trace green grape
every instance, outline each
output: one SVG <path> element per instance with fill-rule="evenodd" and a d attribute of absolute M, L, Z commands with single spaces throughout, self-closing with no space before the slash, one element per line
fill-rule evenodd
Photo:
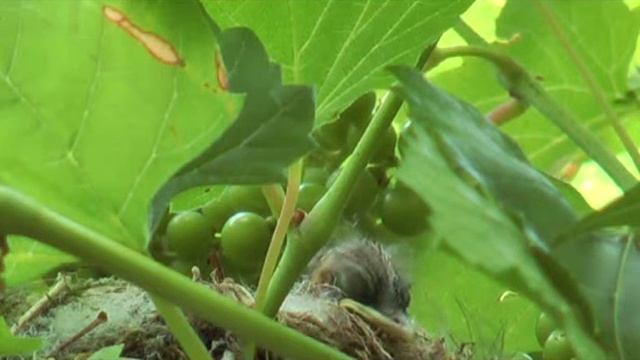
<path fill-rule="evenodd" d="M 354 101 L 353 103 L 340 114 L 340 120 L 353 125 L 363 130 L 367 125 L 371 117 L 373 109 L 375 108 L 376 102 L 376 94 L 373 92 L 367 92 Z"/>
<path fill-rule="evenodd" d="M 375 164 L 389 164 L 394 162 L 395 158 L 395 148 L 397 140 L 397 136 L 394 128 L 391 126 L 387 128 L 387 129 L 379 141 L 378 145 L 371 158 L 370 163 Z"/>
<path fill-rule="evenodd" d="M 346 142 L 346 136 L 349 125 L 347 122 L 340 119 L 336 119 L 338 120 L 324 124 L 314 131 L 312 135 L 318 144 L 326 151 L 336 151 L 342 149 Z"/>
<path fill-rule="evenodd" d="M 543 347 L 547 339 L 552 332 L 557 329 L 556 323 L 549 315 L 545 313 L 541 313 L 537 321 L 535 330 L 538 343 Z"/>
<path fill-rule="evenodd" d="M 206 257 L 214 242 L 213 230 L 206 219 L 201 213 L 194 211 L 188 211 L 179 213 L 170 220 L 167 226 L 166 236 L 169 249 L 175 252 L 180 258 L 188 260 L 193 260 Z"/>
<path fill-rule="evenodd" d="M 254 212 L 261 215 L 269 215 L 270 211 L 269 207 L 263 194 L 260 186 L 243 186 L 235 185 L 227 187 L 219 199 L 220 202 L 225 206 L 231 209 L 235 212 L 243 211 Z"/>
<path fill-rule="evenodd" d="M 217 199 L 214 199 L 206 204 L 200 209 L 204 217 L 209 224 L 214 230 L 215 232 L 219 232 L 224 224 L 231 215 L 235 212 L 233 207 L 229 206 L 228 202 L 223 202 Z"/>
<path fill-rule="evenodd" d="M 352 214 L 363 213 L 370 209 L 373 204 L 380 189 L 376 180 L 369 171 L 363 171 L 359 177 L 357 182 L 352 190 L 346 205 L 345 210 L 346 214 Z"/>
<path fill-rule="evenodd" d="M 571 360 L 575 356 L 570 344 L 565 335 L 563 331 L 559 330 L 554 330 L 549 336 L 545 342 L 543 350 L 543 360 Z"/>
<path fill-rule="evenodd" d="M 303 183 L 300 187 L 298 196 L 297 207 L 306 211 L 309 212 L 317 202 L 321 198 L 325 192 L 325 188 L 323 185 L 312 183 Z"/>
<path fill-rule="evenodd" d="M 310 183 L 324 185 L 328 179 L 330 175 L 324 168 L 316 167 L 311 167 L 305 166 L 303 177 L 303 183 Z"/>
<path fill-rule="evenodd" d="M 265 218 L 257 214 L 250 212 L 239 212 L 229 218 L 222 228 L 221 235 L 221 243 L 223 260 L 225 263 L 225 268 L 229 263 L 233 268 L 248 269 L 256 268 L 262 262 L 267 250 L 271 236 L 271 232 Z"/>
<path fill-rule="evenodd" d="M 389 230 L 399 235 L 410 236 L 417 235 L 426 230 L 428 226 L 427 217 L 430 213 L 429 209 L 412 190 L 397 183 L 395 187 L 387 189 L 383 197 L 380 209 L 380 214 L 382 222 Z"/>

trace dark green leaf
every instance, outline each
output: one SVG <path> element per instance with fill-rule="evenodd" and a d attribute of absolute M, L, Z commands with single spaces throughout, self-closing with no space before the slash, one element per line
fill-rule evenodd
<path fill-rule="evenodd" d="M 389 86 L 393 79 L 383 68 L 390 64 L 404 64 L 413 65 L 422 51 L 437 39 L 440 34 L 454 23 L 458 17 L 473 2 L 469 0 L 441 0 L 419 1 L 410 0 L 378 1 L 355 0 L 299 1 L 226 0 L 222 1 L 202 1 L 208 12 L 223 28 L 233 26 L 247 26 L 254 30 L 264 43 L 273 59 L 283 65 L 284 82 L 314 84 L 317 89 L 317 125 L 327 122 L 361 95 L 370 90 Z"/>
<path fill-rule="evenodd" d="M 425 82 L 421 77 L 400 68 L 394 71 L 399 77 L 403 85 L 402 91 L 414 110 L 411 117 L 428 125 L 428 129 L 444 151 L 452 164 L 491 194 L 499 204 L 512 214 L 523 217 L 525 222 L 535 230 L 539 237 L 549 243 L 568 226 L 576 222 L 577 218 L 573 210 L 549 179 L 530 165 L 517 145 L 508 137 L 504 135 L 485 119 L 475 108 L 452 97 Z"/>
<path fill-rule="evenodd" d="M 580 235 L 563 243 L 555 250 L 556 256 L 562 258 L 565 265 L 571 269 L 577 275 L 580 286 L 592 304 L 594 312 L 597 316 L 596 331 L 618 359 L 635 359 L 640 350 L 640 320 L 636 315 L 640 309 L 640 285 L 637 280 L 640 273 L 640 252 L 637 246 L 637 238 L 633 235 L 608 231 L 600 231 L 592 233 Z"/>
<path fill-rule="evenodd" d="M 394 72 L 402 84 L 400 90 L 410 105 L 410 117 L 415 124 L 402 143 L 403 157 L 397 176 L 433 208 L 431 223 L 435 231 L 442 236 L 447 247 L 469 264 L 492 276 L 512 289 L 532 299 L 561 320 L 581 358 L 599 359 L 602 355 L 581 322 L 581 309 L 573 308 L 556 286 L 547 278 L 547 274 L 528 248 L 531 243 L 539 244 L 541 240 L 533 241 L 538 236 L 530 227 L 544 236 L 553 236 L 559 228 L 543 229 L 542 224 L 551 223 L 545 226 L 558 226 L 557 219 L 551 219 L 537 211 L 558 212 L 559 216 L 567 216 L 566 221 L 572 221 L 575 216 L 554 187 L 541 175 L 529 166 L 511 142 L 497 132 L 484 129 L 484 118 L 469 106 L 436 89 L 423 80 L 421 74 L 404 68 L 395 68 Z M 488 197 L 483 196 L 457 175 L 461 169 L 477 181 Z M 517 209 L 522 198 L 532 202 L 540 201 L 548 206 L 554 205 L 561 208 L 546 209 L 533 204 L 522 204 L 523 210 Z M 497 184 L 514 187 L 505 191 L 497 188 Z M 524 193 L 528 185 L 536 197 Z M 522 225 L 516 222 L 517 217 L 525 221 Z M 505 179 L 496 182 L 497 176 Z M 514 198 L 503 198 L 508 195 Z"/>
<path fill-rule="evenodd" d="M 233 28 L 219 33 L 219 40 L 223 55 L 224 63 L 230 74 L 229 81 L 230 89 L 246 93 L 244 106 L 236 120 L 221 137 L 200 155 L 183 166 L 157 193 L 152 204 L 152 217 L 151 226 L 153 231 L 172 197 L 182 191 L 199 185 L 228 184 L 258 184 L 280 182 L 286 180 L 285 171 L 289 164 L 313 148 L 313 143 L 309 136 L 313 125 L 314 113 L 314 99 L 312 89 L 304 86 L 282 86 L 279 77 L 279 67 L 268 61 L 268 57 L 261 43 L 248 28 Z"/>

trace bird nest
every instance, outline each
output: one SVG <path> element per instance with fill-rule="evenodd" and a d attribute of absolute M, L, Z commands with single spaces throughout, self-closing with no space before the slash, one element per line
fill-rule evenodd
<path fill-rule="evenodd" d="M 21 325 L 20 334 L 43 337 L 47 346 L 38 354 L 42 357 L 49 356 L 58 359 L 83 359 L 102 347 L 117 344 L 124 344 L 123 356 L 141 359 L 187 359 L 175 339 L 157 313 L 150 299 L 143 290 L 119 279 L 105 278 L 97 280 L 77 280 L 68 284 L 67 291 L 59 293 L 44 310 Z M 301 282 L 287 298 L 277 316 L 278 321 L 334 347 L 358 359 L 375 360 L 403 359 L 442 360 L 467 359 L 468 355 L 447 350 L 443 340 L 430 338 L 423 330 L 413 324 L 400 325 L 388 319 L 374 310 L 348 299 L 339 299 L 330 287 Z M 228 359 L 239 358 L 238 340 L 232 333 L 192 316 L 191 322 L 216 359 Z M 229 278 L 219 281 L 201 281 L 221 294 L 249 307 L 254 306 L 254 298 L 251 290 Z M 0 309 L 10 321 L 18 322 L 17 303 L 24 303 L 19 292 L 5 294 L 0 301 Z M 107 320 L 85 335 L 68 343 L 75 335 L 95 319 L 97 313 L 106 314 Z M 258 355 L 263 358 L 278 359 L 275 355 L 262 352 Z"/>

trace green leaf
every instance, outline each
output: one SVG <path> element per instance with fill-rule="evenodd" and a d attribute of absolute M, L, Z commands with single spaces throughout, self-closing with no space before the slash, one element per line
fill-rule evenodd
<path fill-rule="evenodd" d="M 218 184 L 260 184 L 278 182 L 284 182 L 286 178 L 285 172 L 289 164 L 313 148 L 313 143 L 309 135 L 313 126 L 314 112 L 314 100 L 312 88 L 304 86 L 285 86 L 281 85 L 279 67 L 268 61 L 268 57 L 262 45 L 250 29 L 243 28 L 232 28 L 219 33 L 219 40 L 225 65 L 229 72 L 230 91 L 246 92 L 244 107 L 236 120 L 223 135 L 200 155 L 183 166 L 158 192 L 153 200 L 151 228 L 153 232 L 172 197 L 180 192 L 196 186 Z"/>
<path fill-rule="evenodd" d="M 481 129 L 482 116 L 466 104 L 460 102 L 437 90 L 423 80 L 421 74 L 404 68 L 393 68 L 401 83 L 400 91 L 410 105 L 410 117 L 415 124 L 401 145 L 403 158 L 397 173 L 398 178 L 412 188 L 433 210 L 431 223 L 436 233 L 444 237 L 444 245 L 469 264 L 490 275 L 514 291 L 519 292 L 537 302 L 544 310 L 550 310 L 562 322 L 580 357 L 594 359 L 601 358 L 601 351 L 585 330 L 579 319 L 581 309 L 573 308 L 553 282 L 546 275 L 547 271 L 530 252 L 530 244 L 540 244 L 529 224 L 543 236 L 550 236 L 558 230 L 541 229 L 536 221 L 527 217 L 537 208 L 523 208 L 525 224 L 517 224 L 515 216 L 505 214 L 504 207 L 515 212 L 517 202 L 505 201 L 499 192 L 493 186 L 498 183 L 521 190 L 520 185 L 522 178 L 532 182 L 532 190 L 542 202 L 558 197 L 557 192 L 541 175 L 529 168 L 505 137 Z M 471 170 L 465 175 L 475 177 L 490 196 L 484 197 L 456 174 L 461 168 Z M 470 157 L 470 152 L 490 153 L 500 161 Z M 561 208 L 556 216 L 567 216 L 572 212 Z M 506 181 L 492 183 L 491 177 L 504 177 Z M 509 191 L 514 197 L 525 196 L 516 191 Z M 467 163 L 481 159 L 487 164 Z M 478 144 L 489 147 L 481 152 Z M 463 161 L 456 164 L 452 159 Z M 555 222 L 542 217 L 543 221 Z M 459 128 L 469 128 L 465 132 Z"/>
<path fill-rule="evenodd" d="M 119 360 L 121 359 L 120 355 L 123 349 L 124 345 L 121 344 L 105 347 L 93 353 L 87 360 Z"/>
<path fill-rule="evenodd" d="M 507 354 L 523 350 L 532 351 L 538 348 L 534 330 L 540 311 L 537 306 L 522 296 L 512 292 L 483 273 L 469 267 L 456 256 L 442 249 L 427 249 L 418 253 L 414 261 L 420 265 L 413 274 L 411 315 L 433 334 L 460 342 L 474 342 L 474 353 L 477 358 L 489 358 L 501 354 Z"/>
<path fill-rule="evenodd" d="M 402 0 L 381 2 L 364 0 L 286 1 L 267 2 L 256 0 L 246 0 L 242 2 L 227 0 L 223 1 L 202 1 L 208 12 L 222 28 L 239 25 L 247 26 L 256 32 L 275 61 L 282 64 L 285 82 L 313 84 L 317 89 L 317 125 L 327 122 L 361 95 L 370 90 L 389 86 L 393 79 L 383 68 L 390 64 L 404 64 L 413 65 L 423 50 L 437 39 L 440 34 L 454 23 L 456 19 L 473 1 L 467 0 L 438 0 L 424 1 Z"/>
<path fill-rule="evenodd" d="M 0 316 L 0 356 L 18 355 L 32 353 L 39 350 L 42 346 L 42 340 L 38 338 L 17 337 L 12 335 L 10 330 L 4 318 Z"/>
<path fill-rule="evenodd" d="M 216 44 L 214 35 L 206 23 L 207 17 L 195 1 L 166 2 L 105 0 L 78 3 L 73 1 L 51 2 L 27 1 L 4 3 L 0 10 L 0 117 L 0 142 L 5 150 L 0 153 L 0 183 L 27 195 L 68 218 L 134 248 L 142 249 L 145 237 L 148 202 L 163 182 L 185 162 L 200 153 L 228 127 L 240 107 L 237 96 L 218 90 L 215 64 Z M 133 28 L 145 32 L 167 46 L 163 50 L 169 54 L 178 53 L 180 61 L 171 64 L 161 61 L 135 35 Z"/>
<path fill-rule="evenodd" d="M 518 40 L 500 48 L 534 74 L 539 75 L 545 88 L 557 102 L 571 110 L 588 128 L 602 135 L 610 129 L 610 125 L 602 115 L 601 109 L 582 80 L 574 64 L 535 6 L 534 1 L 511 0 L 507 3 L 496 23 L 496 35 L 502 39 L 509 39 L 516 34 L 521 35 Z M 582 0 L 567 0 L 557 2 L 545 1 L 553 9 L 570 41 L 586 64 L 611 102 L 623 97 L 627 90 L 627 75 L 640 29 L 640 9 L 631 10 L 620 0 L 590 2 L 587 7 Z M 533 163 L 548 171 L 559 171 L 566 163 L 583 154 L 567 136 L 536 111 L 530 109 L 522 116 L 504 125 L 504 130 L 518 141 Z M 488 111 L 505 101 L 508 97 L 504 90 L 497 85 L 494 71 L 480 60 L 465 60 L 464 65 L 435 77 L 434 82 L 470 101 L 484 111 Z M 625 105 L 621 103 L 616 108 L 619 113 L 628 114 L 638 110 L 637 105 Z M 611 149 L 621 150 L 620 142 L 610 135 L 606 139 Z M 626 115 L 622 121 L 631 121 Z"/>
<path fill-rule="evenodd" d="M 530 165 L 516 143 L 504 135 L 473 107 L 450 96 L 425 82 L 422 77 L 403 69 L 394 68 L 394 72 L 400 79 L 404 86 L 401 90 L 414 110 L 411 117 L 419 121 L 428 122 L 429 129 L 449 160 L 461 172 L 491 194 L 500 205 L 515 216 L 522 216 L 527 225 L 532 227 L 540 238 L 550 244 L 559 233 L 578 220 L 572 208 L 549 179 Z"/>
<path fill-rule="evenodd" d="M 36 280 L 62 265 L 78 262 L 76 258 L 56 249 L 28 238 L 15 236 L 8 236 L 9 252 L 5 259 L 5 269 L 3 275 L 7 285 L 10 287 Z"/>
<path fill-rule="evenodd" d="M 557 256 L 563 259 L 563 263 L 576 274 L 582 291 L 586 294 L 593 307 L 593 311 L 597 316 L 596 330 L 607 346 L 618 359 L 634 359 L 640 351 L 640 322 L 636 315 L 639 309 L 640 299 L 640 286 L 637 280 L 637 276 L 640 272 L 640 251 L 638 250 L 636 234 L 602 231 L 594 233 L 585 234 L 574 237 L 561 244 L 555 251 Z"/>

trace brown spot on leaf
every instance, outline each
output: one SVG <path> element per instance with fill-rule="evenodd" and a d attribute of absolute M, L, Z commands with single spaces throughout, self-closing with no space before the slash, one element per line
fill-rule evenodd
<path fill-rule="evenodd" d="M 229 89 L 229 85 L 228 74 L 223 62 L 219 54 L 220 53 L 217 53 L 215 59 L 217 74 L 217 78 L 219 86 L 223 91 L 227 91 Z"/>
<path fill-rule="evenodd" d="M 117 25 L 125 31 L 144 46 L 152 56 L 161 62 L 170 65 L 184 66 L 184 62 L 172 44 L 158 35 L 152 32 L 145 31 L 129 20 L 127 16 L 122 11 L 110 6 L 103 6 L 103 13 L 106 19 Z"/>

